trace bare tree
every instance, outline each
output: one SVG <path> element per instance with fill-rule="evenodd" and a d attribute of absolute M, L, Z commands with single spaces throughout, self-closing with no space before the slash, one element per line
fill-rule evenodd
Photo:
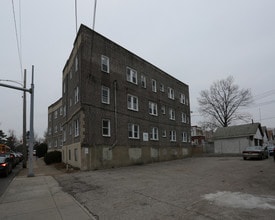
<path fill-rule="evenodd" d="M 249 113 L 244 113 L 240 111 L 240 107 L 246 107 L 253 102 L 251 91 L 248 89 L 239 89 L 239 85 L 233 84 L 234 80 L 232 76 L 227 77 L 229 78 L 223 80 L 219 80 L 215 82 L 211 85 L 210 90 L 204 90 L 200 92 L 200 96 L 198 99 L 199 107 L 199 111 L 205 118 L 204 126 L 211 128 L 220 127 L 226 127 L 230 125 L 234 121 L 240 120 L 247 121 L 250 117 Z"/>

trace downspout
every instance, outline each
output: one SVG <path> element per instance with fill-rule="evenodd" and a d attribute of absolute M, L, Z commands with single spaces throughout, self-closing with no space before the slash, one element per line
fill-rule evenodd
<path fill-rule="evenodd" d="M 114 109 L 115 125 L 115 140 L 113 144 L 111 144 L 113 145 L 109 147 L 109 150 L 111 150 L 115 148 L 117 143 L 117 136 L 118 124 L 117 109 L 117 80 L 115 80 L 113 81 L 114 87 Z"/>

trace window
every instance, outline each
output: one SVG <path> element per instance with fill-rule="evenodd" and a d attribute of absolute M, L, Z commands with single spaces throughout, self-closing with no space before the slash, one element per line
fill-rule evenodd
<path fill-rule="evenodd" d="M 131 94 L 128 94 L 127 99 L 127 103 L 128 109 L 136 111 L 138 111 L 138 97 L 130 95 Z"/>
<path fill-rule="evenodd" d="M 160 83 L 160 91 L 163 92 L 165 91 L 164 84 Z"/>
<path fill-rule="evenodd" d="M 130 83 L 138 84 L 137 81 L 137 71 L 129 67 L 126 68 L 127 81 L 132 82 Z"/>
<path fill-rule="evenodd" d="M 57 133 L 58 131 L 58 126 L 56 125 L 55 124 L 54 133 Z"/>
<path fill-rule="evenodd" d="M 102 86 L 101 89 L 101 102 L 105 104 L 110 104 L 110 89 L 108 87 Z"/>
<path fill-rule="evenodd" d="M 170 141 L 175 142 L 176 140 L 176 132 L 177 131 L 173 130 L 171 131 L 170 132 Z"/>
<path fill-rule="evenodd" d="M 64 115 L 63 114 L 63 109 L 64 108 L 60 107 L 59 112 L 60 116 Z"/>
<path fill-rule="evenodd" d="M 48 134 L 51 135 L 52 133 L 52 129 L 50 128 L 48 128 Z"/>
<path fill-rule="evenodd" d="M 69 124 L 69 135 L 72 135 L 72 126 L 73 125 Z"/>
<path fill-rule="evenodd" d="M 72 79 L 72 70 L 70 70 L 69 74 L 69 78 Z"/>
<path fill-rule="evenodd" d="M 132 139 L 139 139 L 139 125 L 135 124 L 128 124 L 128 137 Z"/>
<path fill-rule="evenodd" d="M 185 104 L 185 96 L 182 92 L 180 95 L 180 103 Z"/>
<path fill-rule="evenodd" d="M 166 135 L 166 130 L 162 130 L 162 137 L 164 137 L 165 139 Z"/>
<path fill-rule="evenodd" d="M 109 73 L 109 58 L 106 56 L 102 55 L 101 58 L 101 70 L 104 72 Z"/>
<path fill-rule="evenodd" d="M 149 102 L 149 114 L 156 116 L 158 115 L 157 106 L 157 104 L 152 102 Z"/>
<path fill-rule="evenodd" d="M 63 132 L 63 142 L 66 142 L 66 129 L 64 129 Z"/>
<path fill-rule="evenodd" d="M 75 133 L 75 137 L 79 136 L 79 119 L 78 119 L 74 121 L 74 127 Z"/>
<path fill-rule="evenodd" d="M 175 120 L 175 110 L 171 108 L 169 110 L 169 119 L 171 120 Z"/>
<path fill-rule="evenodd" d="M 158 136 L 158 128 L 157 127 L 153 127 L 151 130 L 150 137 L 151 140 L 158 140 L 159 139 Z"/>
<path fill-rule="evenodd" d="M 175 100 L 174 99 L 174 90 L 172 88 L 168 87 L 168 98 Z"/>
<path fill-rule="evenodd" d="M 78 70 L 78 57 L 76 55 L 75 60 L 75 72 L 79 71 Z"/>
<path fill-rule="evenodd" d="M 74 91 L 75 99 L 74 101 L 76 102 L 74 102 L 75 104 L 79 102 L 79 87 L 77 86 Z"/>
<path fill-rule="evenodd" d="M 152 79 L 151 84 L 152 82 L 152 90 L 153 92 L 157 92 L 157 85 L 156 80 Z"/>
<path fill-rule="evenodd" d="M 54 118 L 56 119 L 58 115 L 57 109 L 54 113 Z"/>
<path fill-rule="evenodd" d="M 141 75 L 141 86 L 144 88 L 146 88 L 146 77 L 143 75 Z"/>
<path fill-rule="evenodd" d="M 73 106 L 72 105 L 72 98 L 69 98 L 69 107 Z"/>
<path fill-rule="evenodd" d="M 70 161 L 71 159 L 71 150 L 69 148 L 69 154 L 68 157 Z"/>
<path fill-rule="evenodd" d="M 187 142 L 187 133 L 186 132 L 182 132 L 182 142 Z"/>
<path fill-rule="evenodd" d="M 185 123 L 186 123 L 186 115 L 183 111 L 182 113 L 182 122 Z"/>
<path fill-rule="evenodd" d="M 161 110 L 162 114 L 166 114 L 166 109 L 164 105 L 162 107 L 161 105 Z"/>
<path fill-rule="evenodd" d="M 103 119 L 102 122 L 102 136 L 109 137 L 110 137 L 110 120 L 106 119 Z"/>
<path fill-rule="evenodd" d="M 50 123 L 51 121 L 52 116 L 51 112 L 48 116 L 48 119 Z"/>
<path fill-rule="evenodd" d="M 63 85 L 63 92 L 65 95 L 66 89 L 66 84 L 64 80 Z"/>
<path fill-rule="evenodd" d="M 78 149 L 76 147 L 74 150 L 74 156 L 76 162 L 78 159 Z"/>

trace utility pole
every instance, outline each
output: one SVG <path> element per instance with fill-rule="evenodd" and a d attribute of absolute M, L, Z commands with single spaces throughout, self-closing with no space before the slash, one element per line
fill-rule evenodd
<path fill-rule="evenodd" d="M 33 84 L 34 78 L 34 67 L 32 64 L 32 79 L 30 92 L 31 94 L 30 111 L 30 133 L 29 150 L 29 170 L 28 177 L 32 177 L 34 176 L 33 167 L 33 155 L 34 137 L 33 123 L 34 109 L 34 82 Z"/>
<path fill-rule="evenodd" d="M 27 159 L 27 155 L 26 140 L 26 91 L 24 90 L 23 93 L 23 165 L 22 163 L 23 168 L 26 168 L 27 167 L 26 163 Z M 24 71 L 24 76 L 23 89 L 25 89 L 26 89 L 26 68 Z"/>
<path fill-rule="evenodd" d="M 32 177 L 34 176 L 33 169 L 33 153 L 34 137 L 33 122 L 34 122 L 33 118 L 34 118 L 34 81 L 34 66 L 32 66 L 32 79 L 31 88 L 29 89 L 14 86 L 0 83 L 0 86 L 18 90 L 26 92 L 28 92 L 31 94 L 30 111 L 30 133 L 29 150 L 29 166 L 28 177 Z"/>

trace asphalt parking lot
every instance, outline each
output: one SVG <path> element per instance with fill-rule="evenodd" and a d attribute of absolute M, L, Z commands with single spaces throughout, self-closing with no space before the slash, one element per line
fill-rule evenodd
<path fill-rule="evenodd" d="M 274 219 L 275 213 L 275 163 L 272 158 L 264 160 L 244 160 L 240 157 L 196 157 L 187 159 L 152 164 L 86 172 L 79 172 L 61 175 L 55 177 L 65 191 L 70 193 L 94 215 L 98 219 Z"/>

